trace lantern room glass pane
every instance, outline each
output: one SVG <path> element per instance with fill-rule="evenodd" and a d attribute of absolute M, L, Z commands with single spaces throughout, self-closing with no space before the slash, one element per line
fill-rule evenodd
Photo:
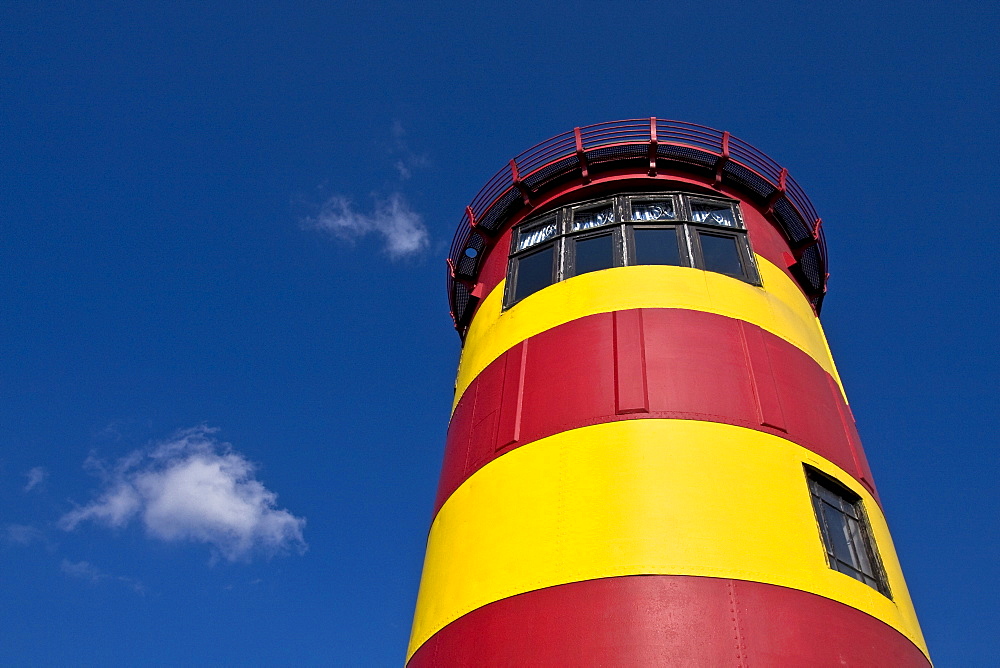
<path fill-rule="evenodd" d="M 615 222 L 614 211 L 613 206 L 608 206 L 603 208 L 578 211 L 574 213 L 571 229 L 572 232 L 582 231 L 606 225 Z"/>
<path fill-rule="evenodd" d="M 514 301 L 518 301 L 552 284 L 553 280 L 553 269 L 554 245 L 517 259 L 516 278 Z"/>
<path fill-rule="evenodd" d="M 699 238 L 702 251 L 705 270 L 736 276 L 741 276 L 745 274 L 742 260 L 736 238 L 727 236 L 719 236 L 711 234 L 699 233 Z"/>
<path fill-rule="evenodd" d="M 631 202 L 631 220 L 641 222 L 651 222 L 677 219 L 673 200 L 658 200 L 654 201 L 642 200 Z"/>
<path fill-rule="evenodd" d="M 614 267 L 614 238 L 611 233 L 575 241 L 575 275 Z"/>
<path fill-rule="evenodd" d="M 723 203 L 707 201 L 691 200 L 692 221 L 701 223 L 733 228 L 739 227 L 737 222 L 731 205 Z"/>
<path fill-rule="evenodd" d="M 515 251 L 521 251 L 549 240 L 556 236 L 557 230 L 557 226 L 556 219 L 553 217 L 539 224 L 524 228 L 519 231 L 517 243 Z"/>
<path fill-rule="evenodd" d="M 679 266 L 683 265 L 678 245 L 677 228 L 638 228 L 633 230 L 635 245 L 636 263 L 640 265 L 672 265 Z"/>

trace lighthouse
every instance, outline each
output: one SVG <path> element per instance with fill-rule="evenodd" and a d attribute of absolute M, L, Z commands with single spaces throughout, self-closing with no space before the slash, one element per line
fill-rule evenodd
<path fill-rule="evenodd" d="M 845 392 L 819 321 L 829 271 L 823 224 L 806 195 L 784 167 L 726 131 L 650 117 L 575 128 L 529 149 L 502 167 L 466 207 L 448 255 L 447 286 L 452 315 L 463 344 L 443 462 L 407 657 L 407 666 L 929 666 L 929 658 Z"/>

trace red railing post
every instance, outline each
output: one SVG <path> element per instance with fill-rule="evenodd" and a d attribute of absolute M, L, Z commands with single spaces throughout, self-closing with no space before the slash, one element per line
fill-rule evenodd
<path fill-rule="evenodd" d="M 657 144 L 656 117 L 650 117 L 649 121 L 650 125 L 650 138 L 648 151 L 649 165 L 649 176 L 656 176 Z"/>
<path fill-rule="evenodd" d="M 721 186 L 724 166 L 729 161 L 729 149 L 730 133 L 724 130 L 721 145 L 721 152 L 715 164 L 715 186 L 717 189 Z"/>
<path fill-rule="evenodd" d="M 586 154 L 584 150 L 580 129 L 579 127 L 575 127 L 574 131 L 576 154 L 584 183 L 590 183 L 589 166 Z"/>

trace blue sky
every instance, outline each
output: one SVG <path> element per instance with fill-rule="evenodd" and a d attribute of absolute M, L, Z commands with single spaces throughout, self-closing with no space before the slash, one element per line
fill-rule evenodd
<path fill-rule="evenodd" d="M 492 174 L 522 149 L 576 125 L 653 115 L 728 129 L 789 167 L 826 222 L 832 273 L 823 319 L 861 431 L 931 654 L 940 667 L 996 664 L 997 516 L 997 236 L 993 231 L 998 99 L 997 12 L 985 3 L 590 3 L 295 3 L 8 3 L 0 11 L 0 224 L 0 664 L 203 663 L 399 665 L 404 655 L 446 428 L 459 345 L 448 318 L 443 257 L 464 207 Z"/>

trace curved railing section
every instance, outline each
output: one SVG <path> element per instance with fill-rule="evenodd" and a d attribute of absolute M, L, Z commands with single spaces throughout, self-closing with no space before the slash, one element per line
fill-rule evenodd
<path fill-rule="evenodd" d="M 734 187 L 764 206 L 767 215 L 787 237 L 797 262 L 791 269 L 818 313 L 824 295 L 828 276 L 826 245 L 821 221 L 808 197 L 786 170 L 756 148 L 726 132 L 699 125 L 650 117 L 602 123 L 573 129 L 542 142 L 515 157 L 489 180 L 467 207 L 449 250 L 447 283 L 452 316 L 459 332 L 464 334 L 479 297 L 473 294 L 483 257 L 511 217 L 532 204 L 545 190 L 577 180 L 585 184 L 612 170 L 633 170 L 655 176 L 658 170 L 680 170 L 705 179 L 707 183 Z"/>

